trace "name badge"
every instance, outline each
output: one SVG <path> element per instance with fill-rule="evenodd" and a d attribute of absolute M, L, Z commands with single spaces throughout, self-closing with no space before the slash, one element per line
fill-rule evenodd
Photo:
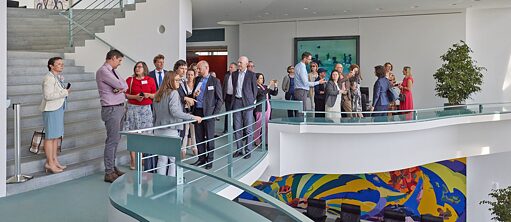
<path fill-rule="evenodd" d="M 148 81 L 147 80 L 143 80 L 142 79 L 141 84 L 145 85 L 143 84 L 148 84 Z"/>
<path fill-rule="evenodd" d="M 208 90 L 214 90 L 214 86 L 208 86 Z"/>

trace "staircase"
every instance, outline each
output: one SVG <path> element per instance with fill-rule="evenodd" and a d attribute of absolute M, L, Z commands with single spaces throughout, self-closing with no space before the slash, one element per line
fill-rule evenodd
<path fill-rule="evenodd" d="M 105 128 L 100 116 L 100 105 L 94 73 L 85 72 L 83 66 L 76 66 L 74 60 L 64 59 L 64 71 L 65 81 L 73 83 L 65 114 L 64 138 L 59 159 L 61 163 L 68 166 L 64 172 L 56 174 L 45 174 L 44 169 L 45 158 L 44 154 L 35 155 L 28 151 L 33 131 L 42 129 L 42 115 L 38 108 L 41 101 L 43 76 L 48 72 L 46 67 L 48 59 L 55 56 L 65 57 L 63 52 L 74 52 L 74 48 L 68 47 L 67 34 L 68 23 L 66 19 L 59 15 L 57 11 L 28 9 L 9 8 L 7 18 L 8 39 L 7 84 L 7 94 L 13 103 L 21 103 L 21 165 L 23 174 L 33 175 L 34 179 L 24 183 L 7 185 L 7 196 L 44 187 L 100 172 L 104 169 L 103 160 L 104 143 L 106 136 Z M 9 177 L 14 174 L 13 123 L 13 110 L 9 108 L 7 119 L 7 166 L 6 170 Z M 95 32 L 102 32 L 105 25 L 115 25 L 115 19 L 124 17 L 124 12 L 111 10 L 103 18 L 87 27 Z M 126 149 L 126 143 L 124 138 L 119 146 L 117 163 L 126 164 L 130 161 Z M 75 35 L 75 47 L 84 45 L 85 40 L 94 38 L 84 32 L 80 32 Z M 126 5 L 125 10 L 134 10 L 136 5 Z"/>

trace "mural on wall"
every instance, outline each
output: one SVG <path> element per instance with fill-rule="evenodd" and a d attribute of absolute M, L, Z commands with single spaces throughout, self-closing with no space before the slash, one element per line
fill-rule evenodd
<path fill-rule="evenodd" d="M 69 0 L 35 0 L 34 4 L 36 9 L 67 9 L 69 5 Z"/>
<path fill-rule="evenodd" d="M 269 182 L 257 181 L 253 186 L 294 207 L 306 208 L 306 200 L 310 198 L 326 200 L 329 213 L 339 213 L 341 204 L 345 203 L 359 205 L 362 211 L 361 219 L 372 220 L 382 219 L 384 209 L 390 209 L 403 212 L 416 221 L 420 220 L 420 215 L 427 214 L 444 217 L 444 221 L 459 222 L 466 220 L 466 158 L 455 159 L 443 161 L 406 169 L 387 172 L 349 175 L 329 174 L 294 174 L 281 177 L 272 177 Z M 244 199 L 262 201 L 248 193 L 242 193 L 239 198 Z"/>

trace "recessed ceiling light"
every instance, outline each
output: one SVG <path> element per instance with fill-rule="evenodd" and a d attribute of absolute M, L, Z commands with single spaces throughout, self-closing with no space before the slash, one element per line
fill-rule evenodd
<path fill-rule="evenodd" d="M 383 10 L 383 8 L 376 8 L 377 11 Z"/>
<path fill-rule="evenodd" d="M 287 16 L 290 14 L 286 13 L 282 15 Z"/>
<path fill-rule="evenodd" d="M 454 3 L 450 5 L 455 6 L 458 4 Z"/>
<path fill-rule="evenodd" d="M 267 15 L 270 15 L 270 12 L 266 12 L 263 14 Z"/>
<path fill-rule="evenodd" d="M 257 15 L 258 18 L 262 18 L 262 16 L 261 15 Z"/>
<path fill-rule="evenodd" d="M 312 12 L 312 14 L 317 14 L 317 12 Z"/>
<path fill-rule="evenodd" d="M 346 13 L 352 11 L 350 10 L 345 10 L 342 12 Z"/>
<path fill-rule="evenodd" d="M 304 7 L 304 10 L 308 10 L 310 8 Z"/>
<path fill-rule="evenodd" d="M 420 7 L 416 5 L 415 5 L 410 7 L 413 9 L 418 8 Z"/>

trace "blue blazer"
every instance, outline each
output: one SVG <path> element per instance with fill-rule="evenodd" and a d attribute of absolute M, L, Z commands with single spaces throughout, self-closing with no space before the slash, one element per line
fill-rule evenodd
<path fill-rule="evenodd" d="M 390 89 L 390 84 L 389 80 L 385 77 L 381 77 L 375 82 L 373 90 L 373 106 L 384 106 L 389 105 L 390 101 L 390 98 L 388 97 L 389 87 Z"/>

